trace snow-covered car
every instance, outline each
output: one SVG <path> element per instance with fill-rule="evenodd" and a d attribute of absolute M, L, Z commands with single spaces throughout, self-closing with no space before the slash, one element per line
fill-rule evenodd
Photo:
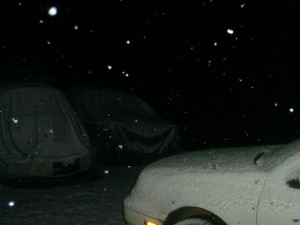
<path fill-rule="evenodd" d="M 226 225 L 291 225 L 300 224 L 300 139 L 286 145 L 278 146 L 264 146 L 218 149 L 210 149 L 202 151 L 189 152 L 165 158 L 157 161 L 144 168 L 131 192 L 124 200 L 124 218 L 129 225 Z"/>
<path fill-rule="evenodd" d="M 139 164 L 144 161 L 148 162 L 152 162 L 159 158 L 174 154 L 179 152 L 180 140 L 179 128 L 173 123 L 164 119 L 156 113 L 152 107 L 139 97 L 129 92 L 123 90 L 102 88 L 88 87 L 73 87 L 64 91 L 67 97 L 79 119 L 85 128 L 90 138 L 93 145 L 97 150 L 98 161 L 103 164 L 109 164 L 120 165 L 129 163 L 132 164 Z"/>
<path fill-rule="evenodd" d="M 84 128 L 75 114 L 67 100 L 61 91 L 50 86 L 38 84 L 14 84 L 0 86 L 0 178 L 7 179 L 12 179 L 28 177 L 59 177 L 72 175 L 81 172 L 86 171 L 93 167 L 96 161 L 96 152 Z"/>

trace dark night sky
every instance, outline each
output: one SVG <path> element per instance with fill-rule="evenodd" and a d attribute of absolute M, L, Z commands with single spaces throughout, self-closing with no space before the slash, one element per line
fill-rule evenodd
<path fill-rule="evenodd" d="M 299 137 L 300 126 L 299 71 L 299 39 L 300 9 L 297 5 L 297 1 L 283 1 L 279 3 L 263 1 L 230 0 L 174 1 L 132 1 L 128 0 L 74 1 L 35 0 L 11 1 L 0 1 L 0 81 L 35 81 L 52 84 L 62 89 L 72 85 L 97 85 L 101 87 L 112 87 L 131 91 L 145 100 L 163 117 L 179 125 L 184 146 L 202 148 L 217 146 L 228 146 L 285 143 Z M 53 6 L 57 7 L 57 15 L 51 17 L 47 11 Z"/>

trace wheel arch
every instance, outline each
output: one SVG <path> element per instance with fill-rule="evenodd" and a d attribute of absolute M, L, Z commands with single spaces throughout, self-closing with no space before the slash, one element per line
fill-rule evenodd
<path fill-rule="evenodd" d="M 207 210 L 197 207 L 182 207 L 180 208 L 175 210 L 169 214 L 163 224 L 164 225 L 173 225 L 178 222 L 185 219 L 192 218 L 201 218 L 206 219 L 210 222 L 211 222 L 215 225 L 227 225 L 222 219 L 213 213 Z"/>

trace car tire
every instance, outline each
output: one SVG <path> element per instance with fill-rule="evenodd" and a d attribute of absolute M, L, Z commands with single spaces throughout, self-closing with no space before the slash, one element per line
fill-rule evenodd
<path fill-rule="evenodd" d="M 213 224 L 203 219 L 197 218 L 190 218 L 188 219 L 187 219 L 180 221 L 173 225 L 213 225 Z"/>

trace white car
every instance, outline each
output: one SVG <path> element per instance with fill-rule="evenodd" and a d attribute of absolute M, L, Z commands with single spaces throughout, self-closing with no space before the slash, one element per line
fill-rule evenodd
<path fill-rule="evenodd" d="M 229 225 L 300 225 L 300 139 L 286 145 L 278 146 L 268 146 L 216 149 L 210 149 L 203 151 L 189 152 L 165 158 L 155 162 L 144 168 L 131 192 L 124 200 L 124 218 L 129 225 Z"/>

